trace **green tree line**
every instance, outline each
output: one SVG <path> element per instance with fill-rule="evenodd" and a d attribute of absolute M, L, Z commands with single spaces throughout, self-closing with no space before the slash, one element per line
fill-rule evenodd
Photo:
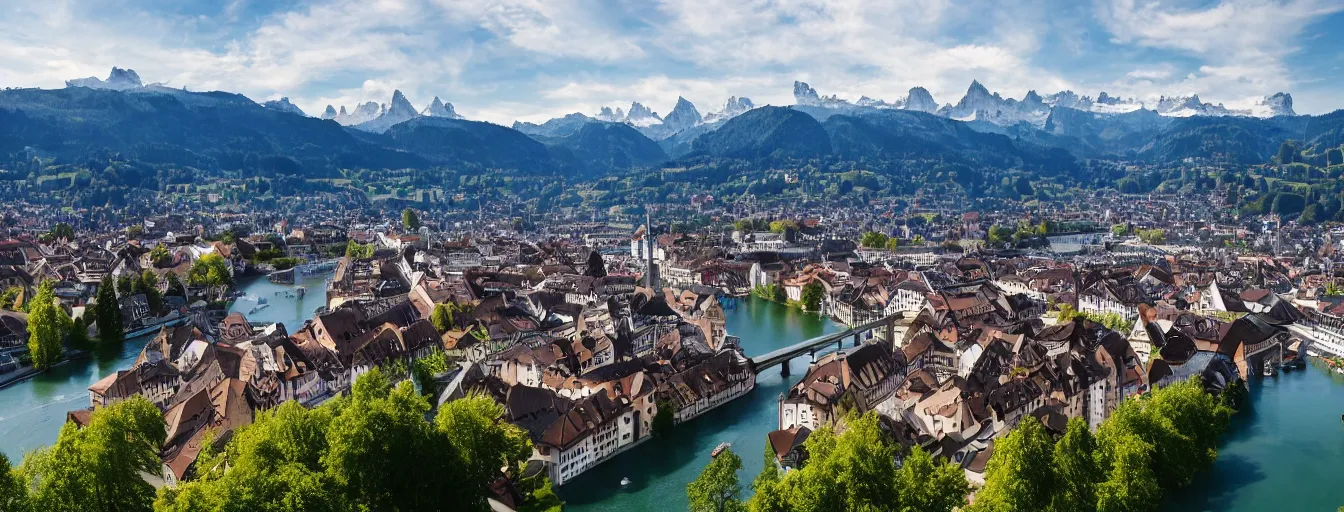
<path fill-rule="evenodd" d="M 147 400 L 137 397 L 94 411 L 89 425 L 81 429 L 67 422 L 54 445 L 31 452 L 16 469 L 0 456 L 0 512 L 76 511 L 248 511 L 489 510 L 490 486 L 507 467 L 516 475 L 532 450 L 526 432 L 502 420 L 503 408 L 488 397 L 474 396 L 446 403 L 432 421 L 425 421 L 431 405 L 407 381 L 394 386 L 377 368 L 358 378 L 350 395 L 337 398 L 310 410 L 291 400 L 274 409 L 258 413 L 254 423 L 238 430 L 221 451 L 215 449 L 208 432 L 190 480 L 159 491 L 145 479 L 161 476 L 159 452 L 166 439 L 161 412 Z M 545 478 L 520 480 L 518 490 L 526 496 L 523 510 L 558 510 L 561 504 Z"/>
<path fill-rule="evenodd" d="M 806 463 L 799 469 L 783 473 L 776 464 L 773 451 L 767 443 L 764 468 L 752 483 L 753 497 L 743 502 L 737 473 L 741 468 L 741 459 L 729 449 L 717 456 L 687 488 L 691 512 L 763 512 L 894 511 L 948 512 L 965 505 L 969 487 L 960 467 L 948 462 L 939 462 L 918 446 L 903 454 L 901 448 L 882 428 L 876 413 L 870 412 L 860 416 L 849 416 L 841 433 L 826 427 L 813 432 L 804 443 Z M 899 465 L 897 455 L 904 455 Z"/>
<path fill-rule="evenodd" d="M 1094 511 L 1107 512 L 1155 511 L 1166 493 L 1190 485 L 1199 472 L 1207 470 L 1217 457 L 1217 442 L 1228 425 L 1233 410 L 1219 397 L 1207 393 L 1197 377 L 1124 401 L 1098 429 L 1094 437 L 1083 418 L 1072 418 L 1060 439 L 1054 439 L 1037 420 L 1024 419 L 1012 432 L 996 441 L 986 469 L 986 481 L 968 510 L 972 512 L 1027 511 L 1068 512 Z M 1240 383 L 1228 388 L 1230 396 Z"/>

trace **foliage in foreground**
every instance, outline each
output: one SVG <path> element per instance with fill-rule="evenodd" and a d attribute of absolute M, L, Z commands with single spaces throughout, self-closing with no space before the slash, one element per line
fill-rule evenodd
<path fill-rule="evenodd" d="M 754 495 L 744 503 L 737 497 L 740 493 L 737 473 L 741 461 L 728 450 L 715 459 L 687 489 L 693 512 L 721 512 L 743 510 L 754 512 L 795 512 L 905 510 L 928 512 L 947 512 L 964 505 L 969 487 L 960 468 L 947 462 L 938 462 L 917 446 L 909 453 L 899 468 L 895 462 L 900 449 L 880 428 L 876 413 L 849 418 L 844 432 L 837 434 L 827 427 L 812 433 L 804 445 L 807 452 L 807 462 L 802 468 L 784 474 L 776 467 L 772 451 L 767 446 L 765 467 L 752 484 Z"/>
<path fill-rule="evenodd" d="M 997 441 L 986 471 L 986 485 L 976 494 L 972 512 L 1035 510 L 1055 512 L 1091 511 L 1120 512 L 1156 510 L 1164 493 L 1190 485 L 1198 473 L 1208 469 L 1216 458 L 1218 440 L 1227 427 L 1232 410 L 1204 389 L 1197 377 L 1123 402 L 1099 428 L 1094 438 L 1083 419 L 1072 418 L 1064 435 L 1056 442 L 1038 421 L 1023 420 L 1012 432 Z"/>
<path fill-rule="evenodd" d="M 153 404 L 141 397 L 135 397 L 95 411 L 87 427 L 80 429 L 70 422 L 64 425 L 54 445 L 38 449 L 25 456 L 22 466 L 16 472 L 24 482 L 14 495 L 0 494 L 0 505 L 18 504 L 2 510 L 61 511 L 125 511 L 150 510 L 155 490 L 140 474 L 160 475 L 159 449 L 166 435 L 161 414 Z M 6 483 L 0 485 L 0 493 L 13 492 L 17 489 Z"/>
<path fill-rule="evenodd" d="M 531 454 L 527 435 L 510 424 L 496 421 L 503 414 L 499 405 L 485 397 L 471 397 L 445 404 L 433 423 L 424 420 L 430 406 L 407 381 L 393 387 L 378 369 L 359 378 L 350 395 L 309 410 L 292 401 L 260 415 L 254 424 L 240 430 L 222 454 L 228 465 L 206 463 L 198 477 L 174 490 L 161 490 L 155 509 L 186 511 L 272 510 L 432 510 L 452 502 L 460 510 L 488 510 L 489 484 L 498 476 L 500 467 L 516 467 Z"/>

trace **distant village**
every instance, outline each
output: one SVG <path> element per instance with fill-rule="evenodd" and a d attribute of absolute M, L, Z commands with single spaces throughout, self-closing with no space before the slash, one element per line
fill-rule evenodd
<path fill-rule="evenodd" d="M 1120 206 L 1100 212 L 944 212 L 926 202 L 924 221 L 877 229 L 870 213 L 800 214 L 756 209 L 735 229 L 677 232 L 667 223 L 568 218 L 529 232 L 467 218 L 420 227 L 384 218 L 316 215 L 281 220 L 280 214 L 154 215 L 128 229 L 56 237 L 24 220 L 0 244 L 0 288 L 13 300 L 0 315 L 0 384 L 32 376 L 26 364 L 27 319 L 20 306 L 43 281 L 52 281 L 61 306 L 74 318 L 91 312 L 104 277 L 155 275 L 156 292 L 117 290 L 127 337 L 150 335 L 133 366 L 116 370 L 89 387 L 89 407 L 68 412 L 68 421 L 84 425 L 94 409 L 141 395 L 162 409 L 167 434 L 161 486 L 192 479 L 196 459 L 209 442 L 220 446 L 261 412 L 291 400 L 311 407 L 348 392 L 357 377 L 373 368 L 415 384 L 437 404 L 480 393 L 504 405 L 504 419 L 529 433 L 534 451 L 526 471 L 561 486 L 607 460 L 755 390 L 757 374 L 780 364 L 746 352 L 725 323 L 725 310 L 745 300 L 773 300 L 854 328 L 838 341 L 800 349 L 808 368 L 778 401 L 778 427 L 765 439 L 786 471 L 807 464 L 805 439 L 823 426 L 842 429 L 848 413 L 875 411 L 898 442 L 959 464 L 972 484 L 981 482 L 995 439 L 1025 419 L 1061 433 L 1069 418 L 1082 417 L 1094 428 L 1125 400 L 1196 375 L 1214 392 L 1301 367 L 1309 352 L 1344 356 L 1344 294 L 1333 266 L 1330 233 L 1300 233 L 1294 250 L 1277 250 L 1291 225 L 1271 231 L 1196 219 L 1182 201 L 1151 198 L 1141 221 Z M 324 288 L 299 291 L 326 300 L 302 325 L 262 324 L 226 307 L 244 296 L 236 283 L 266 275 L 274 282 L 298 283 L 306 276 L 327 276 Z M 1067 221 L 1085 227 L 1057 236 L 1042 228 L 1039 247 L 985 243 L 994 226 L 1055 226 Z M 186 278 L 193 265 L 210 254 L 226 261 L 231 285 L 201 286 Z M 499 485 L 496 500 L 505 507 L 522 502 L 508 485 Z M 1138 237 L 1139 228 L 1164 228 L 1163 241 Z M 863 243 L 876 228 L 890 244 Z M 696 209 L 713 208 L 712 198 L 697 198 Z M 418 368 L 432 368 L 428 379 L 414 379 Z"/>

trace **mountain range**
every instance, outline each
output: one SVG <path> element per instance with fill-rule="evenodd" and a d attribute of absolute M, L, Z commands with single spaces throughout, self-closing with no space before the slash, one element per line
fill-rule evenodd
<path fill-rule="evenodd" d="M 319 174 L 345 167 L 423 167 L 438 166 L 594 175 L 619 170 L 718 159 L 740 160 L 748 168 L 787 165 L 790 160 L 829 159 L 888 166 L 893 162 L 950 161 L 995 168 L 1070 168 L 1077 159 L 1110 159 L 1162 164 L 1200 157 L 1215 163 L 1250 164 L 1268 162 L 1277 146 L 1289 138 L 1331 147 L 1341 144 L 1344 111 L 1320 116 L 1295 116 L 1288 94 L 1273 94 L 1242 110 L 1203 102 L 1198 97 L 1162 98 L 1151 104 L 1101 93 L 1094 98 L 1066 91 L 1041 96 L 1032 90 L 1020 99 L 1003 97 L 975 81 L 957 103 L 938 105 L 928 91 L 917 86 L 893 101 L 863 97 L 855 101 L 822 95 L 803 81 L 794 83 L 795 105 L 759 107 L 745 97 L 733 97 L 706 115 L 684 97 L 664 116 L 635 101 L 628 109 L 604 107 L 594 115 L 575 113 L 541 123 L 516 122 L 510 127 L 463 119 L 450 104 L 437 98 L 419 110 L 398 90 L 387 104 L 368 102 L 352 108 L 327 106 L 318 118 L 309 117 L 285 97 L 259 104 L 241 95 L 223 92 L 196 92 L 144 83 L 133 70 L 114 68 L 108 79 L 85 78 L 68 81 L 65 90 L 9 89 L 0 93 L 0 152 L 27 152 L 71 163 L 114 153 L 147 162 L 204 168 L 239 169 L 264 161 L 298 172 Z"/>

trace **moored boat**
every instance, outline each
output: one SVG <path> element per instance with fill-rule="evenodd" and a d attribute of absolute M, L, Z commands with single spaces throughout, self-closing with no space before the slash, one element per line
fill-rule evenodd
<path fill-rule="evenodd" d="M 723 442 L 718 445 L 711 453 L 711 457 L 716 457 L 722 453 L 722 452 L 731 447 L 731 443 L 727 442 Z"/>

